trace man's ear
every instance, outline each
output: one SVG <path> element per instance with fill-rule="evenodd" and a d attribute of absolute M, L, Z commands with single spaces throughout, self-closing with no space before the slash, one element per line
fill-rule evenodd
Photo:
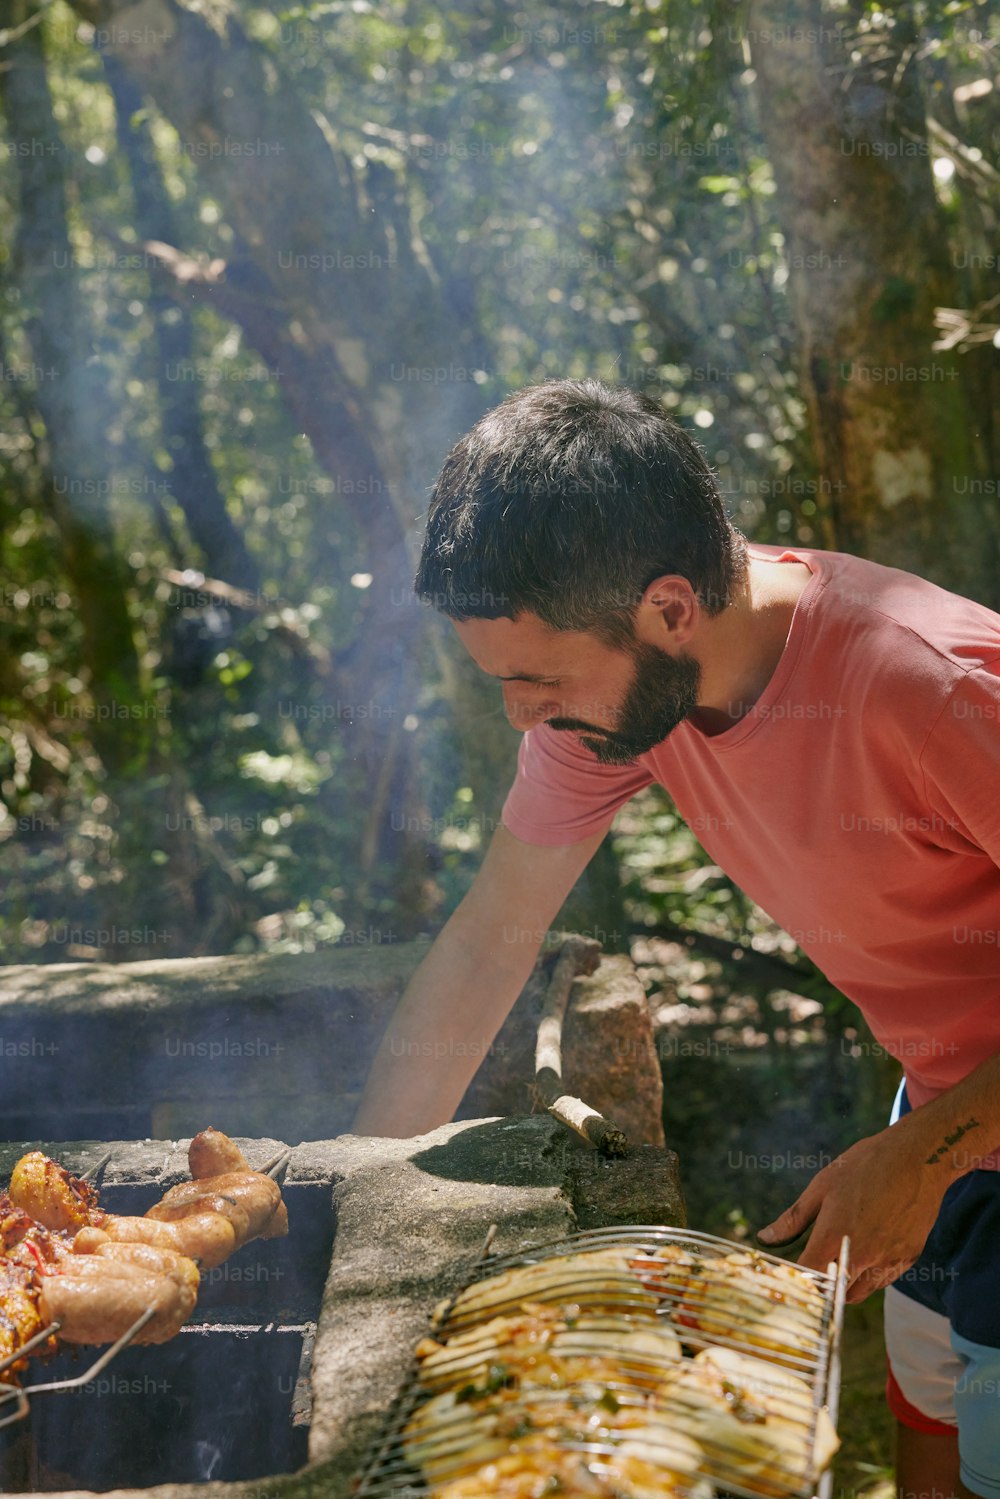
<path fill-rule="evenodd" d="M 651 581 L 644 590 L 636 616 L 636 635 L 647 643 L 662 646 L 682 647 L 688 643 L 699 621 L 701 606 L 689 580 L 677 574 L 664 574 Z"/>

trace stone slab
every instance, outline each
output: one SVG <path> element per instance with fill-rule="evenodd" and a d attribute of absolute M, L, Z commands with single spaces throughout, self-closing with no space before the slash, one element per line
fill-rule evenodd
<path fill-rule="evenodd" d="M 375 1050 L 397 1001 L 429 945 L 417 942 L 327 949 L 311 954 L 267 954 L 113 964 L 20 965 L 4 969 L 0 981 L 0 1057 L 8 1062 L 0 1105 L 0 1135 L 10 1138 L 182 1137 L 211 1123 L 233 1136 L 270 1136 L 277 1129 L 288 1141 L 334 1137 L 349 1128 Z M 564 1066 L 567 1088 L 619 1122 L 634 1142 L 662 1145 L 662 1085 L 646 998 L 628 957 L 604 957 L 595 975 L 575 983 L 565 1029 Z M 459 1119 L 531 1112 L 535 1034 L 552 954 L 541 960 L 458 1110 Z"/>
<path fill-rule="evenodd" d="M 594 975 L 576 979 L 571 992 L 563 1033 L 563 1077 L 568 1093 L 582 1097 L 585 1102 L 621 1126 L 631 1143 L 664 1146 L 662 1074 L 644 991 L 629 957 L 604 955 Z M 527 1113 L 533 1106 L 534 1053 L 537 1029 L 550 972 L 549 965 L 538 965 L 525 987 L 515 1008 L 498 1035 L 489 1058 L 474 1079 L 456 1116 L 461 1119 L 504 1113 Z"/>
<path fill-rule="evenodd" d="M 683 1227 L 687 1223 L 685 1206 L 680 1186 L 679 1162 L 674 1152 L 641 1145 L 623 1160 L 604 1160 L 593 1152 L 575 1152 L 567 1158 L 566 1189 L 571 1197 L 578 1228 L 583 1229 L 621 1225 L 664 1225 Z"/>
<path fill-rule="evenodd" d="M 434 1306 L 464 1284 L 479 1257 L 490 1225 L 498 1225 L 492 1253 L 520 1253 L 584 1227 L 624 1223 L 624 1208 L 640 1213 L 635 1222 L 685 1223 L 675 1155 L 646 1145 L 624 1161 L 605 1163 L 547 1114 L 523 1118 L 456 1122 L 410 1142 L 388 1142 L 349 1137 L 337 1143 L 336 1168 L 344 1173 L 334 1190 L 338 1226 L 313 1363 L 314 1407 L 309 1456 L 332 1464 L 330 1499 L 347 1499 L 349 1481 L 388 1404 L 402 1386 Z"/>

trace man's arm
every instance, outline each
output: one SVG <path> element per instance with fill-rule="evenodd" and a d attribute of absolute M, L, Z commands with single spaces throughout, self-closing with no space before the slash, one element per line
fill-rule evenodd
<path fill-rule="evenodd" d="M 352 1128 L 357 1134 L 407 1136 L 426 1132 L 449 1120 L 529 976 L 550 922 L 602 841 L 603 832 L 574 844 L 552 847 L 526 844 L 500 825 L 470 889 L 437 938 L 402 997 L 379 1048 Z"/>
<path fill-rule="evenodd" d="M 764 1243 L 780 1245 L 797 1237 L 811 1224 L 815 1225 L 798 1263 L 821 1270 L 838 1257 L 841 1237 L 846 1233 L 851 1238 L 851 1301 L 858 1301 L 897 1278 L 919 1256 L 939 1211 L 943 1195 L 952 1182 L 973 1169 L 1000 1146 L 1000 1055 L 985 1061 L 961 1081 L 887 1129 L 857 1142 L 814 1177 L 796 1203 L 757 1236 Z"/>

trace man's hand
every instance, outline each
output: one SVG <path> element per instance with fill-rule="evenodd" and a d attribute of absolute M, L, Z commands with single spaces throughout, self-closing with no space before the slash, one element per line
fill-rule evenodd
<path fill-rule="evenodd" d="M 847 1300 L 855 1303 L 891 1283 L 918 1258 L 937 1216 L 949 1179 L 943 1174 L 929 1170 L 920 1150 L 922 1133 L 904 1127 L 905 1121 L 856 1143 L 815 1176 L 795 1203 L 757 1236 L 767 1246 L 789 1243 L 813 1224 L 809 1240 L 798 1261 L 804 1267 L 823 1270 L 838 1257 L 843 1235 L 850 1237 L 850 1283 Z"/>
<path fill-rule="evenodd" d="M 900 1276 L 922 1252 L 948 1186 L 994 1152 L 1000 1139 L 1000 1054 L 983 1062 L 958 1083 L 882 1132 L 857 1142 L 814 1177 L 796 1203 L 757 1236 L 762 1243 L 775 1246 L 789 1243 L 813 1224 L 812 1234 L 798 1262 L 808 1268 L 823 1269 L 838 1256 L 842 1235 L 850 1236 L 851 1284 L 847 1300 L 859 1301 Z"/>

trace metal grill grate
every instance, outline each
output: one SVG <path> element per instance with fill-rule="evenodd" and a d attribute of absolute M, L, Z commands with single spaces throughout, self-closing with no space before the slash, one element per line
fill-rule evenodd
<path fill-rule="evenodd" d="M 539 1440 L 553 1438 L 561 1452 L 577 1454 L 594 1474 L 628 1452 L 668 1468 L 688 1432 L 702 1449 L 696 1472 L 660 1492 L 705 1499 L 830 1499 L 832 1476 L 828 1472 L 817 1488 L 816 1447 L 822 1409 L 835 1422 L 839 1389 L 839 1343 L 847 1284 L 847 1241 L 828 1272 L 800 1272 L 810 1279 L 816 1295 L 789 1278 L 787 1262 L 699 1232 L 652 1226 L 590 1230 L 537 1246 L 528 1252 L 488 1259 L 489 1238 L 482 1256 L 450 1299 L 432 1318 L 432 1337 L 442 1347 L 417 1360 L 371 1448 L 356 1487 L 356 1499 L 417 1499 L 517 1449 L 527 1421 Z M 731 1411 L 737 1419 L 707 1419 L 696 1372 L 705 1363 L 669 1352 L 671 1331 L 690 1353 L 724 1349 L 765 1362 L 799 1411 L 793 1450 L 780 1452 L 757 1437 L 766 1422 L 751 1380 L 742 1396 L 730 1381 Z M 596 1377 L 592 1365 L 578 1377 L 564 1368 L 558 1387 L 520 1386 L 526 1352 L 506 1364 L 489 1331 L 478 1339 L 475 1332 L 495 1317 L 523 1317 L 526 1301 L 550 1309 L 573 1306 L 569 1331 L 558 1331 L 560 1359 L 606 1359 L 610 1362 Z M 736 1255 L 752 1275 L 740 1281 L 736 1310 L 721 1301 L 728 1265 Z M 469 1382 L 489 1376 L 490 1349 L 496 1376 L 488 1398 L 469 1397 Z M 768 1331 L 759 1317 L 765 1306 L 787 1318 L 784 1332 Z M 529 1271 L 529 1288 L 506 1285 L 504 1273 Z M 664 1353 L 626 1330 L 664 1335 Z M 625 1251 L 624 1264 L 601 1251 Z M 566 1255 L 579 1256 L 572 1265 L 558 1263 Z"/>

